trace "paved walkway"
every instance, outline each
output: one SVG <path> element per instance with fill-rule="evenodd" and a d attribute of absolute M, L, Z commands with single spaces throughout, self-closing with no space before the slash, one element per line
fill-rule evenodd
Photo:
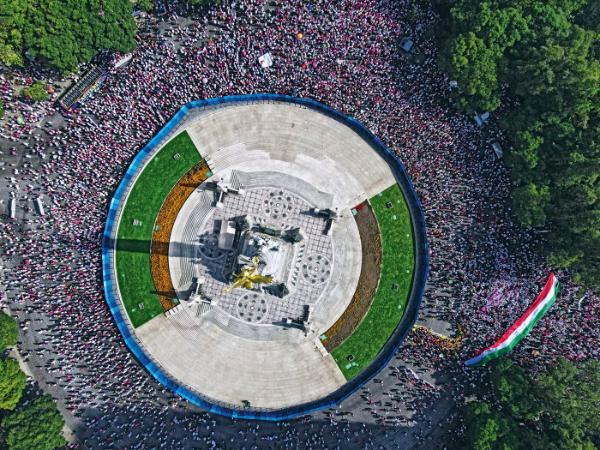
<path fill-rule="evenodd" d="M 181 383 L 211 398 L 240 406 L 243 400 L 249 401 L 254 408 L 279 408 L 302 403 L 322 397 L 346 382 L 336 364 L 327 353 L 323 354 L 317 347 L 317 336 L 310 340 L 301 339 L 298 343 L 279 341 L 261 341 L 241 338 L 230 334 L 210 320 L 203 320 L 198 327 L 195 322 L 186 322 L 184 317 L 179 322 L 161 315 L 136 330 L 136 334 L 153 357 L 166 365 L 168 371 Z M 289 329 L 288 333 L 303 333 L 295 329 Z M 188 314 L 184 311 L 178 314 Z"/>
<path fill-rule="evenodd" d="M 302 179 L 320 190 L 334 195 L 333 204 L 341 210 L 355 206 L 366 198 L 370 198 L 395 183 L 393 174 L 384 159 L 377 156 L 374 149 L 357 134 L 341 123 L 323 114 L 293 104 L 260 102 L 247 105 L 231 106 L 208 111 L 188 127 L 188 132 L 202 155 L 211 161 L 214 172 L 235 169 L 249 171 L 265 170 L 264 165 L 267 160 L 271 170 L 289 174 Z"/>

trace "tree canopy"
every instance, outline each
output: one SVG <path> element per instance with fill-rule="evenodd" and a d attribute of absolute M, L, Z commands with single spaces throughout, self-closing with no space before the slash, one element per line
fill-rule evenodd
<path fill-rule="evenodd" d="M 154 9 L 154 5 L 153 0 L 135 0 L 135 5 L 141 10 L 145 12 L 148 12 L 153 10 Z"/>
<path fill-rule="evenodd" d="M 0 409 L 13 412 L 0 414 L 5 417 L 1 422 L 0 447 L 18 450 L 49 450 L 62 446 L 65 442 L 61 434 L 64 422 L 51 397 L 46 395 L 38 398 L 30 403 L 22 400 L 27 382 L 27 376 L 21 370 L 17 361 L 11 358 L 0 358 Z M 16 345 L 18 334 L 17 323 L 12 317 L 0 311 L 0 345 L 3 351 L 10 346 Z"/>
<path fill-rule="evenodd" d="M 0 409 L 13 410 L 19 402 L 22 396 L 26 384 L 27 378 L 25 374 L 20 369 L 18 362 L 13 359 L 8 358 L 6 359 L 0 360 Z"/>
<path fill-rule="evenodd" d="M 40 81 L 35 81 L 32 85 L 27 87 L 23 89 L 22 94 L 26 97 L 36 102 L 43 101 L 48 99 L 47 85 Z"/>
<path fill-rule="evenodd" d="M 510 139 L 506 160 L 510 167 L 514 188 L 512 199 L 514 212 L 522 224 L 547 231 L 547 244 L 544 248 L 551 264 L 561 268 L 573 268 L 576 279 L 600 289 L 600 160 L 600 38 L 598 1 L 589 0 L 516 0 L 464 0 L 449 2 L 443 0 L 437 2 L 447 14 L 449 34 L 440 54 L 440 66 L 459 84 L 455 92 L 459 107 L 467 111 L 493 111 L 509 101 L 511 105 L 502 118 L 502 125 Z"/>
<path fill-rule="evenodd" d="M 34 2 L 27 0 L 5 0 L 0 3 L 0 61 L 9 66 L 19 66 L 24 64 L 26 55 L 63 72 L 69 72 L 75 69 L 78 64 L 89 61 L 98 50 L 107 49 L 123 52 L 131 51 L 135 46 L 135 37 L 136 25 L 132 15 L 132 3 L 128 0 L 38 0 Z"/>
<path fill-rule="evenodd" d="M 468 404 L 464 415 L 467 432 L 459 446 L 477 450 L 506 449 L 557 449 L 572 448 L 593 450 L 600 437 L 600 417 L 597 413 L 600 402 L 600 368 L 597 361 L 589 361 L 585 363 L 574 363 L 561 359 L 549 370 L 535 377 L 528 376 L 508 359 L 498 361 L 489 377 L 493 392 L 484 394 L 487 400 L 477 400 Z"/>
<path fill-rule="evenodd" d="M 2 421 L 2 427 L 6 436 L 5 442 L 9 450 L 51 450 L 65 444 L 65 441 L 61 434 L 62 427 L 64 426 L 64 420 L 58 411 L 52 398 L 48 395 L 43 395 L 30 403 L 20 410 L 11 414 Z"/>
<path fill-rule="evenodd" d="M 0 352 L 3 352 L 8 347 L 15 346 L 17 342 L 18 334 L 18 329 L 16 321 L 9 315 L 3 312 L 0 312 Z"/>

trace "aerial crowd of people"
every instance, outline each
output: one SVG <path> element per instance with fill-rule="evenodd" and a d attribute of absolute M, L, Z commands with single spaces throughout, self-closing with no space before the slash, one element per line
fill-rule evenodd
<path fill-rule="evenodd" d="M 551 269 L 538 251 L 544 236 L 516 224 L 510 210 L 508 171 L 490 148 L 493 141 L 505 142 L 493 119 L 482 127 L 452 108 L 448 80 L 438 71 L 434 13 L 405 0 L 383 3 L 374 0 L 304 1 L 245 0 L 236 4 L 225 2 L 197 21 L 181 18 L 158 1 L 157 10 L 171 16 L 148 15 L 140 21 L 137 48 L 129 65 L 111 70 L 100 91 L 72 113 L 65 114 L 65 126 L 33 134 L 41 118 L 56 111 L 50 102 L 32 106 L 19 102 L 6 79 L 0 80 L 0 92 L 9 115 L 17 111 L 25 120 L 7 120 L 0 130 L 1 136 L 27 148 L 42 164 L 26 167 L 9 182 L 21 197 L 44 199 L 47 215 L 0 221 L 0 238 L 4 244 L 2 258 L 16 265 L 5 273 L 7 292 L 1 300 L 19 319 L 29 349 L 22 353 L 46 375 L 44 384 L 71 413 L 80 440 L 70 448 L 189 448 L 276 447 L 295 448 L 377 447 L 410 434 L 417 443 L 427 438 L 422 430 L 436 422 L 435 402 L 462 395 L 462 386 L 477 382 L 482 371 L 464 368 L 461 363 L 477 349 L 493 343 L 533 301 Z M 340 407 L 287 423 L 268 424 L 234 421 L 199 412 L 167 391 L 142 370 L 125 347 L 103 298 L 100 244 L 110 198 L 132 158 L 182 105 L 195 99 L 264 92 L 280 93 L 312 98 L 360 120 L 399 156 L 412 180 L 425 213 L 430 253 L 429 279 L 420 317 L 450 324 L 450 333 L 463 330 L 462 347 L 450 352 L 439 349 L 438 341 L 410 335 L 382 376 Z M 520 363 L 534 369 L 560 354 L 574 360 L 600 357 L 600 302 L 597 296 L 570 282 L 568 273 L 558 272 L 563 288 L 555 305 L 512 356 Z M 262 68 L 257 59 L 267 51 L 273 55 L 273 67 Z M 450 381 L 437 383 L 423 374 L 445 372 Z M 415 44 L 410 53 L 402 52 L 399 43 L 408 36 Z"/>

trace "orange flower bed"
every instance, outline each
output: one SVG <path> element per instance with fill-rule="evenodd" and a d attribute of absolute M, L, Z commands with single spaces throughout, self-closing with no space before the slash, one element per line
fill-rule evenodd
<path fill-rule="evenodd" d="M 349 305 L 340 317 L 324 334 L 322 342 L 325 348 L 330 352 L 343 343 L 354 331 L 362 321 L 367 313 L 373 301 L 379 282 L 382 257 L 382 248 L 377 220 L 370 205 L 365 202 L 354 217 L 357 224 L 362 246 L 362 265 L 357 288 Z"/>
<path fill-rule="evenodd" d="M 150 261 L 152 278 L 163 309 L 166 311 L 176 306 L 176 293 L 170 275 L 168 255 L 170 236 L 177 216 L 183 205 L 195 189 L 211 175 L 208 165 L 202 160 L 181 177 L 165 199 L 156 219 L 152 239 Z"/>

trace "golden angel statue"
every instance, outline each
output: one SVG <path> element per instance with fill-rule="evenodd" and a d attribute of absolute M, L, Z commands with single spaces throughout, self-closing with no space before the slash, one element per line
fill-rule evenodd
<path fill-rule="evenodd" d="M 253 289 L 255 284 L 266 284 L 272 282 L 272 277 L 261 275 L 258 271 L 258 267 L 260 260 L 258 256 L 253 256 L 251 265 L 247 265 L 242 268 L 239 274 L 235 275 L 234 279 L 231 285 L 224 290 L 228 293 L 237 288 L 242 287 L 248 289 Z"/>

